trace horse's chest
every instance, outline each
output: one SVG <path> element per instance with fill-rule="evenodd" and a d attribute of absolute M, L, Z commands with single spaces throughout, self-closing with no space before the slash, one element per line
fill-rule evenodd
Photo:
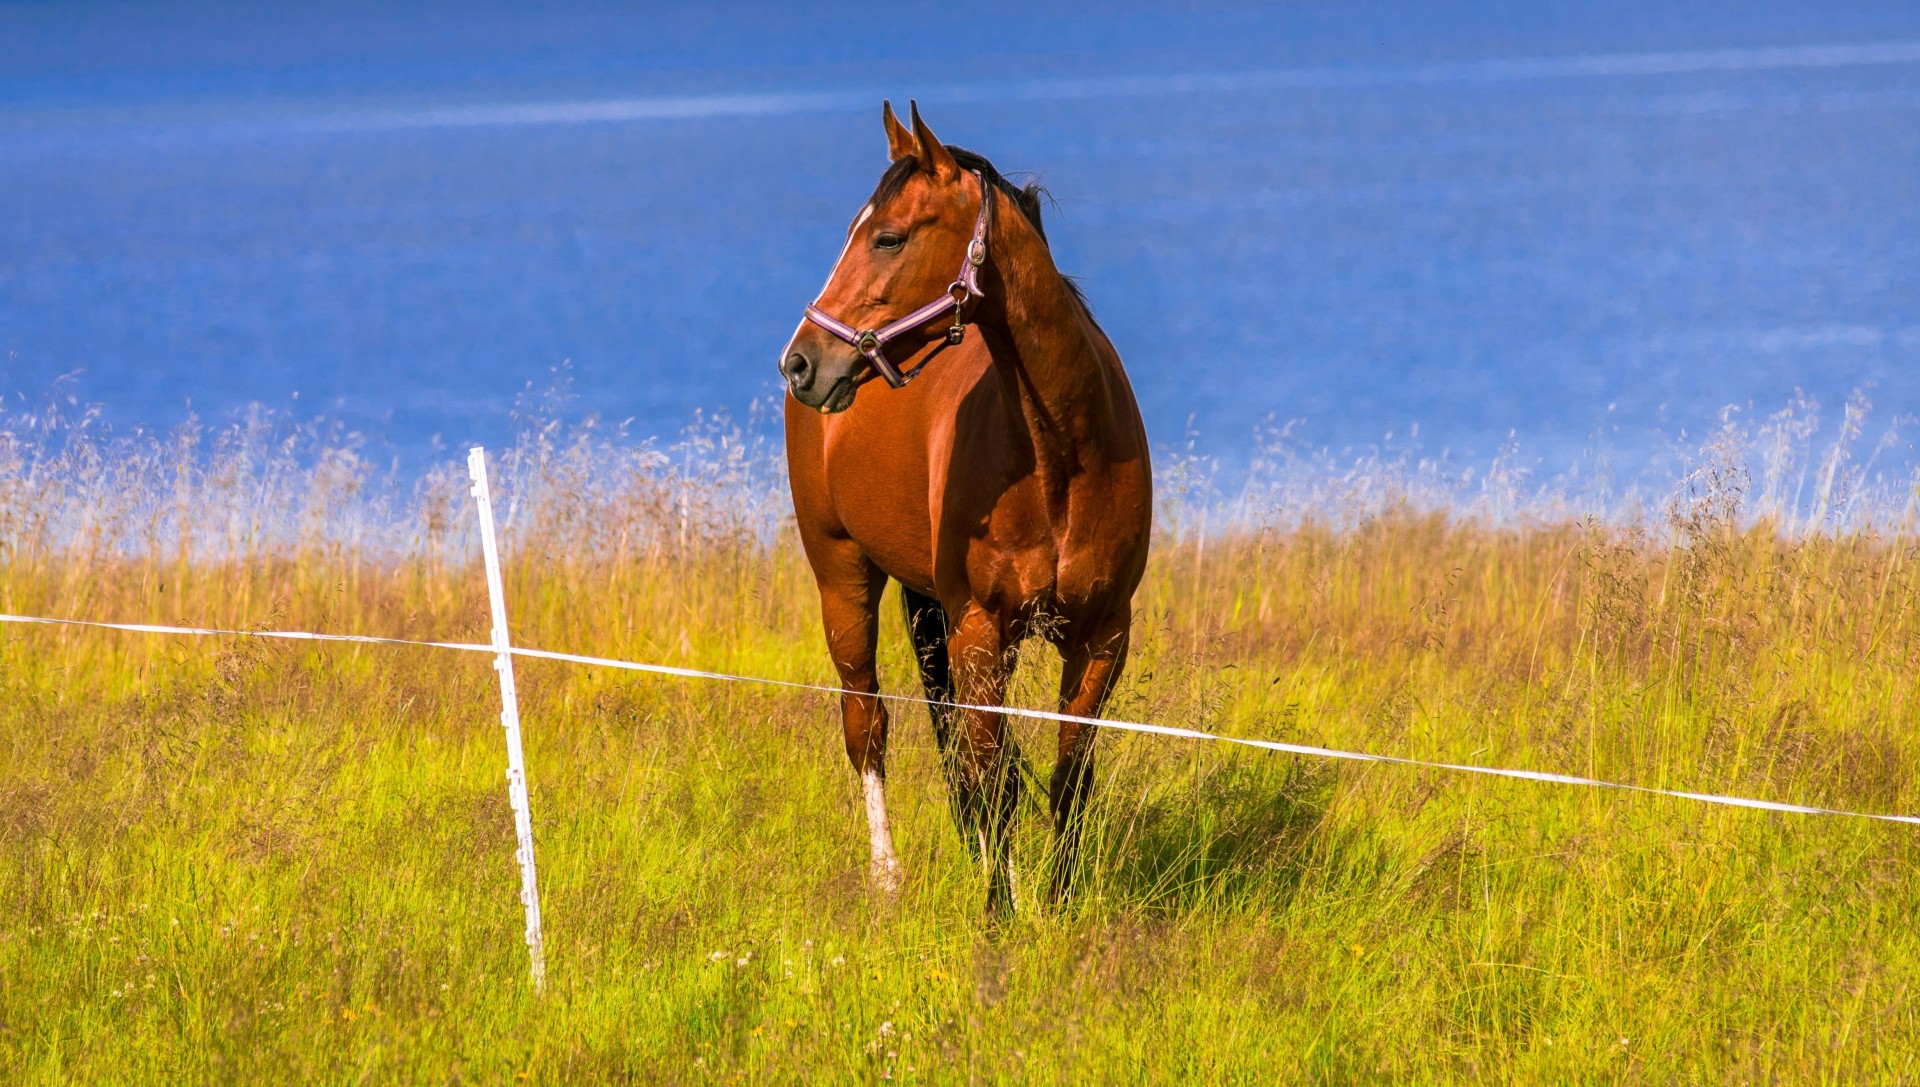
<path fill-rule="evenodd" d="M 928 492 L 925 475 L 914 471 L 914 464 L 901 465 L 896 453 L 892 461 L 846 456 L 835 463 L 831 472 L 835 514 L 846 532 L 878 566 L 891 576 L 922 591 L 931 588 L 933 559 Z"/>

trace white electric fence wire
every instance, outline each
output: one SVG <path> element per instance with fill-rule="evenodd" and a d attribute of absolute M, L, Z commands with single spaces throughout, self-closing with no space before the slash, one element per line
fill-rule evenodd
<path fill-rule="evenodd" d="M 471 493 L 476 501 L 492 621 L 491 644 L 502 697 L 501 722 L 505 732 L 508 760 L 507 778 L 517 840 L 516 858 L 521 874 L 521 899 L 526 914 L 525 940 L 529 951 L 531 976 L 536 993 L 544 991 L 545 971 L 544 946 L 529 797 L 524 761 L 511 646 L 484 448 L 471 448 L 468 466 L 473 483 Z"/>
<path fill-rule="evenodd" d="M 956 707 L 1036 720 L 1079 723 L 1110 730 L 1228 743 L 1309 757 L 1380 763 L 1549 783 L 1610 789 L 1744 808 L 1785 813 L 1833 816 L 1920 825 L 1920 816 L 1847 811 L 1748 798 L 1656 788 L 1546 772 L 1439 762 L 1216 734 L 1193 729 L 1009 707 L 960 704 Z M 431 647 L 471 652 L 495 653 L 494 646 L 468 643 L 435 642 L 365 636 L 316 634 L 303 632 L 178 627 L 45 618 L 0 614 L 0 622 L 73 626 L 189 636 L 253 637 Z M 511 655 L 681 678 L 756 685 L 839 695 L 857 693 L 829 686 L 526 648 L 511 648 Z M 934 706 L 930 700 L 908 695 L 882 693 L 868 696 L 893 702 Z"/>

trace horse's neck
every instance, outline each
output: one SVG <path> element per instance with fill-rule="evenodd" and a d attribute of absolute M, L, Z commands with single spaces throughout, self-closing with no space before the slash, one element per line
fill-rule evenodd
<path fill-rule="evenodd" d="M 999 327 L 987 329 L 998 369 L 1025 422 L 1038 460 L 1068 470 L 1088 455 L 1114 454 L 1104 447 L 1113 434 L 1114 408 L 1104 354 L 1109 349 L 1094 331 L 1081 306 L 1051 260 L 1043 242 L 1030 229 L 1021 229 L 1003 246 Z"/>

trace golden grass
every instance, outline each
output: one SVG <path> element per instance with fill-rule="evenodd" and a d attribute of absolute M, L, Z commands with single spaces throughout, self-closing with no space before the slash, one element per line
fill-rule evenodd
<path fill-rule="evenodd" d="M 1914 1081 L 1920 1052 L 1920 828 L 1867 821 L 1757 813 L 1613 792 L 1294 758 L 1240 748 L 1117 734 L 1104 738 L 1080 897 L 1058 912 L 1030 901 L 1049 843 L 1037 806 L 1021 817 L 1021 913 L 998 932 L 982 925 L 980 885 L 949 822 L 923 713 L 908 707 L 896 724 L 891 797 L 909 883 L 897 903 L 866 891 L 864 823 L 829 698 L 522 661 L 519 672 L 549 940 L 549 995 L 528 992 L 493 678 L 482 655 L 0 626 L 0 1064 L 18 1081 L 791 1082 Z M 1391 507 L 1336 530 L 1315 522 L 1163 536 L 1138 601 L 1136 655 L 1109 713 L 1241 735 L 1870 811 L 1920 812 L 1920 571 L 1912 532 L 1783 535 L 1744 519 L 1724 480 L 1680 499 L 1658 525 L 1489 522 Z M 93 533 L 27 525 L 24 471 L 0 517 L 0 611 L 484 641 L 485 594 L 463 530 L 459 480 L 432 478 L 355 542 L 325 474 L 291 472 L 261 528 L 128 514 Z M 503 468 L 558 484 L 519 492 L 507 594 L 520 645 L 827 683 L 811 581 L 790 535 L 744 513 L 711 472 L 642 451 L 599 474 L 536 442 Z M 888 608 L 881 651 L 888 690 L 914 691 L 900 616 Z M 1040 649 L 1023 659 L 1014 700 L 1047 707 L 1055 663 Z M 1052 753 L 1046 729 L 1016 727 L 1041 773 Z"/>

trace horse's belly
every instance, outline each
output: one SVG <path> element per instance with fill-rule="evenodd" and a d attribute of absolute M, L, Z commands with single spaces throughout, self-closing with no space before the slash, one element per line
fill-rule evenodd
<path fill-rule="evenodd" d="M 1011 491 L 994 514 L 993 529 L 970 567 L 975 599 L 990 599 L 1000 607 L 1011 606 L 1019 617 L 1050 615 L 1049 636 L 1071 638 L 1075 627 L 1100 627 L 1115 610 L 1129 602 L 1143 572 L 1144 535 L 1148 529 L 1147 490 L 1130 465 L 1123 472 L 1100 472 L 1075 482 L 1066 510 L 1042 503 L 1037 483 Z"/>
<path fill-rule="evenodd" d="M 934 543 L 939 594 L 950 603 L 963 596 L 989 611 L 1015 617 L 1051 605 L 1057 579 L 1058 553 L 1051 525 L 1036 481 L 1030 477 L 995 482 L 982 475 L 949 487 L 940 514 L 941 528 Z"/>

